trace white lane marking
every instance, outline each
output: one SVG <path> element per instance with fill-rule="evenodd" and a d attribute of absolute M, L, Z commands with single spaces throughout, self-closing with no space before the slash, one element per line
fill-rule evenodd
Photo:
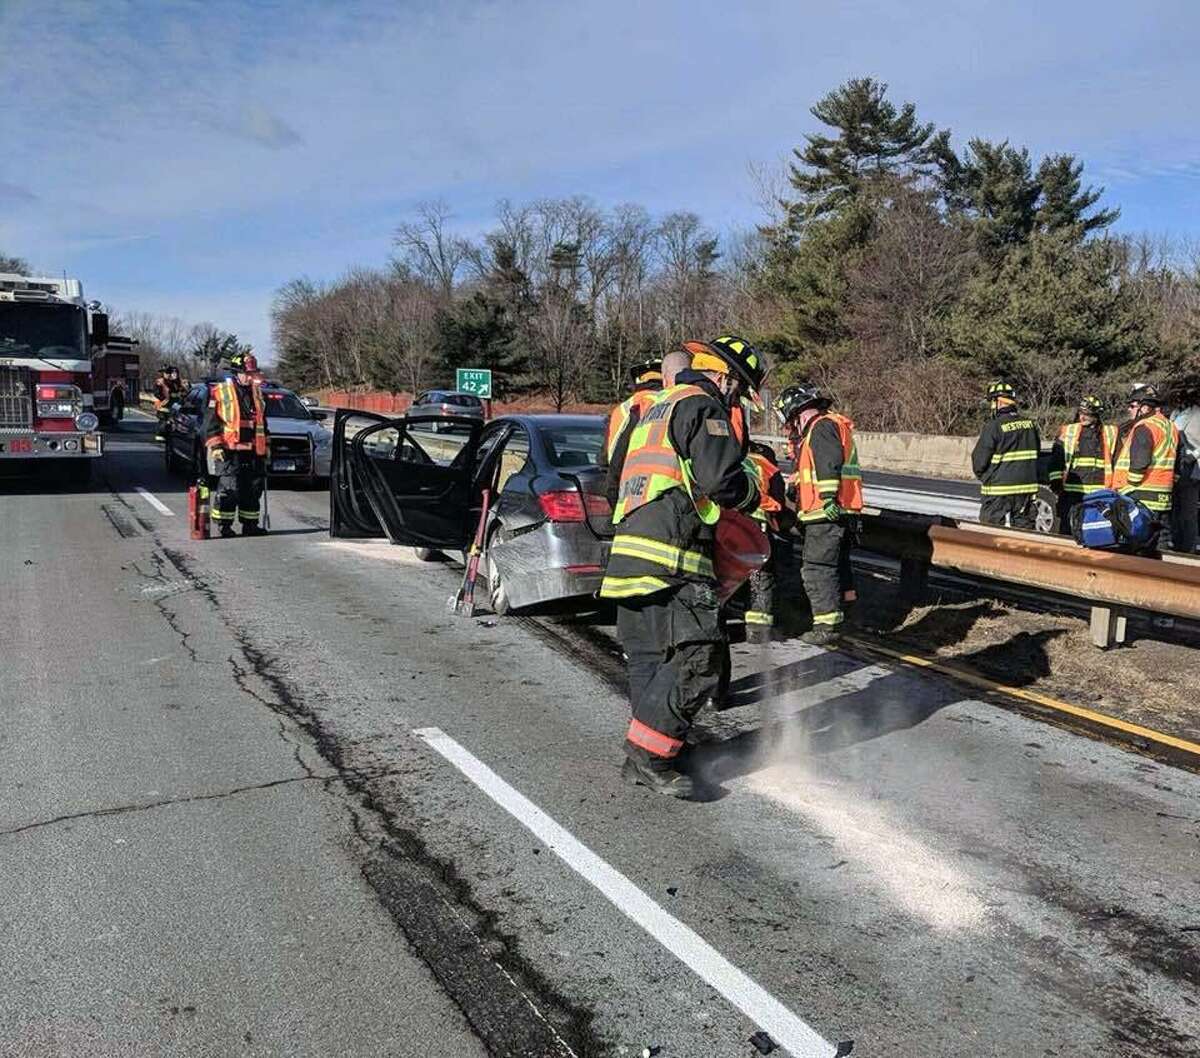
<path fill-rule="evenodd" d="M 145 488 L 137 485 L 136 491 L 154 508 L 161 513 L 168 516 L 174 516 L 174 512 L 170 510 L 167 506 Z"/>
<path fill-rule="evenodd" d="M 672 916 L 632 882 L 589 849 L 555 821 L 439 728 L 433 727 L 413 731 L 540 840 L 581 877 L 594 886 L 620 910 L 755 1023 L 770 1034 L 778 1044 L 798 1058 L 833 1058 L 837 1050 L 799 1017 L 730 962 L 690 928 Z"/>

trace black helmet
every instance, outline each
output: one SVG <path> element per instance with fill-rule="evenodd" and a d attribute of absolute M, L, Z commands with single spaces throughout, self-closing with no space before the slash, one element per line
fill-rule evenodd
<path fill-rule="evenodd" d="M 693 368 L 701 371 L 710 370 L 733 374 L 744 383 L 752 397 L 756 400 L 769 371 L 767 359 L 746 340 L 733 335 L 724 335 L 710 342 L 688 341 L 683 343 L 683 348 L 693 356 Z"/>
<path fill-rule="evenodd" d="M 1103 401 L 1099 398 L 1093 395 L 1085 395 L 1080 399 L 1079 406 L 1079 410 L 1100 417 L 1105 410 Z"/>
<path fill-rule="evenodd" d="M 168 363 L 169 364 L 163 364 L 160 369 L 164 374 L 177 373 L 178 369 L 176 365 Z"/>
<path fill-rule="evenodd" d="M 238 349 L 228 355 L 227 360 L 228 364 L 236 371 L 240 371 L 244 370 L 247 350 L 243 349 Z"/>
<path fill-rule="evenodd" d="M 660 358 L 653 358 L 631 365 L 628 371 L 628 378 L 631 385 L 636 385 L 646 383 L 662 383 L 662 362 Z"/>
<path fill-rule="evenodd" d="M 1005 398 L 1016 401 L 1016 393 L 1013 387 L 1010 383 L 1002 381 L 995 381 L 989 385 L 987 395 L 989 401 L 993 401 L 1003 398 Z"/>
<path fill-rule="evenodd" d="M 785 425 L 798 413 L 811 406 L 828 406 L 829 401 L 817 386 L 804 383 L 786 387 L 778 396 L 774 402 L 773 407 L 780 422 Z"/>
<path fill-rule="evenodd" d="M 1128 403 L 1142 403 L 1154 406 L 1162 405 L 1162 399 L 1156 386 L 1149 383 L 1137 383 L 1131 389 L 1128 399 Z"/>

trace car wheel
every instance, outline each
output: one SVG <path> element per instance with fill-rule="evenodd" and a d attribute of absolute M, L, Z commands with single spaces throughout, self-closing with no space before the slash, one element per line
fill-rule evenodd
<path fill-rule="evenodd" d="M 427 562 L 434 561 L 442 557 L 442 552 L 435 549 L 418 547 L 414 549 L 415 555 L 420 561 Z"/>
<path fill-rule="evenodd" d="M 501 573 L 491 560 L 491 548 L 504 541 L 503 529 L 496 528 L 488 540 L 486 556 L 487 560 L 487 572 L 490 600 L 490 607 L 496 616 L 506 616 L 511 610 L 511 606 Z"/>
<path fill-rule="evenodd" d="M 1053 534 L 1059 532 L 1057 497 L 1051 488 L 1043 486 L 1034 499 L 1034 516 L 1035 530 L 1040 533 Z"/>

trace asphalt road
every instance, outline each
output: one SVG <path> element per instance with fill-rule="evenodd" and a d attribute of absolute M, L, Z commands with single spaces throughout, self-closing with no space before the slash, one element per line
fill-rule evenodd
<path fill-rule="evenodd" d="M 163 476 L 160 453 L 135 422 L 113 444 L 92 492 L 0 487 L 0 563 L 9 602 L 0 619 L 0 879 L 0 1054 L 577 1055 L 747 1056 L 764 1026 L 794 1054 L 830 1055 L 846 1040 L 857 1057 L 1200 1055 L 1200 777 L 974 700 L 944 681 L 790 643 L 738 649 L 733 706 L 701 720 L 691 766 L 708 791 L 703 804 L 676 803 L 619 782 L 619 744 L 627 716 L 607 638 L 584 621 L 456 618 L 444 608 L 458 572 L 382 544 L 329 542 L 325 493 L 273 491 L 270 538 L 188 541 L 182 483 Z"/>

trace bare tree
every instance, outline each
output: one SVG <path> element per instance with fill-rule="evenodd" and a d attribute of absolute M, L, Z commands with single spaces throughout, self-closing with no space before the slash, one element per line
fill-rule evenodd
<path fill-rule="evenodd" d="M 416 209 L 416 220 L 403 222 L 396 230 L 393 241 L 400 251 L 400 260 L 416 274 L 440 289 L 444 303 L 450 303 L 459 275 L 472 252 L 471 244 L 465 239 L 450 232 L 448 226 L 453 216 L 448 205 L 442 201 L 421 203 Z"/>

